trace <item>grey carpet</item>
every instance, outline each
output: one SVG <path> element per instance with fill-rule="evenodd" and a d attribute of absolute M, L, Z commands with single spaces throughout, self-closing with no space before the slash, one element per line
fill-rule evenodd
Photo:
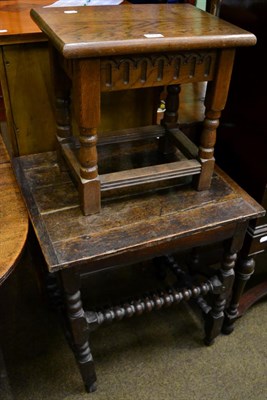
<path fill-rule="evenodd" d="M 235 331 L 229 336 L 220 335 L 212 347 L 203 346 L 203 328 L 201 319 L 197 312 L 185 303 L 139 317 L 135 317 L 100 328 L 91 334 L 91 347 L 94 358 L 98 380 L 98 390 L 92 394 L 85 393 L 78 369 L 60 327 L 56 314 L 47 308 L 46 304 L 40 293 L 38 281 L 26 259 L 0 289 L 0 330 L 2 347 L 8 377 L 2 376 L 0 394 L 1 400 L 37 400 L 41 399 L 58 400 L 92 399 L 97 400 L 175 400 L 267 400 L 267 299 L 263 300 L 250 309 L 245 316 L 237 321 Z M 97 287 L 97 293 L 101 292 L 101 297 L 109 297 L 110 288 L 114 288 L 114 283 L 110 277 L 108 287 Z M 130 279 L 131 283 L 136 279 L 133 274 Z"/>

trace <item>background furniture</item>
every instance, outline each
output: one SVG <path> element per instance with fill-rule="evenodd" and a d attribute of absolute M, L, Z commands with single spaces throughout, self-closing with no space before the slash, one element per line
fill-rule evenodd
<path fill-rule="evenodd" d="M 0 287 L 8 277 L 18 263 L 23 251 L 26 241 L 28 229 L 28 215 L 20 194 L 19 188 L 12 170 L 9 157 L 0 133 L 0 222 Z M 0 345 L 0 379 L 1 393 L 4 394 L 9 391 L 7 373 L 6 373 L 2 351 Z"/>
<path fill-rule="evenodd" d="M 4 281 L 16 266 L 25 244 L 28 230 L 28 217 L 27 212 L 20 194 L 20 191 L 13 173 L 9 157 L 0 133 L 0 200 L 1 222 L 0 259 L 0 283 L 3 283 Z"/>
<path fill-rule="evenodd" d="M 224 0 L 221 2 L 220 17 L 254 33 L 257 37 L 257 45 L 244 52 L 241 48 L 237 51 L 227 103 L 221 119 L 221 124 L 218 130 L 218 135 L 216 151 L 216 161 L 228 174 L 260 203 L 267 208 L 267 192 L 266 188 L 267 182 L 267 130 L 265 118 L 265 110 L 267 102 L 267 76 L 265 72 L 267 36 L 266 37 L 267 5 L 267 0 L 232 1 Z M 267 250 L 267 216 L 251 222 L 249 227 L 240 259 L 250 274 L 254 272 L 254 262 L 251 257 Z M 239 315 L 243 314 L 248 307 L 267 293 L 267 281 L 261 281 L 256 287 L 249 290 L 242 298 L 239 310 Z"/>

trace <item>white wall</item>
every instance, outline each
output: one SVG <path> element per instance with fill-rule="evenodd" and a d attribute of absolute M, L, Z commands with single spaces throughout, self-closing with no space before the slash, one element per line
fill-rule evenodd
<path fill-rule="evenodd" d="M 206 0 L 197 0 L 197 4 L 196 2 L 197 7 L 202 9 L 205 10 L 206 8 Z"/>

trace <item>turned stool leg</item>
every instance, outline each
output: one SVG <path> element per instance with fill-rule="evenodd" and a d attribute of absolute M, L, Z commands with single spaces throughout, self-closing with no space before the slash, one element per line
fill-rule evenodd
<path fill-rule="evenodd" d="M 89 345 L 89 329 L 82 303 L 80 289 L 80 279 L 78 274 L 71 270 L 61 271 L 62 282 L 66 303 L 67 313 L 69 324 L 69 328 L 71 332 L 76 359 L 87 391 L 92 392 L 96 390 L 96 377 L 93 359 Z"/>
<path fill-rule="evenodd" d="M 216 141 L 216 130 L 219 125 L 219 120 L 221 113 L 211 110 L 207 110 L 206 113 L 205 119 L 203 123 L 203 128 L 202 133 L 200 139 L 200 143 L 198 156 L 201 161 L 202 165 L 202 169 L 201 174 L 198 179 L 197 190 L 207 190 L 210 186 L 211 178 L 213 173 L 215 161 L 214 156 L 214 148 Z"/>
<path fill-rule="evenodd" d="M 226 315 L 225 320 L 223 326 L 223 333 L 229 334 L 233 331 L 234 327 L 234 323 L 238 316 L 238 308 L 240 299 L 243 292 L 246 284 L 249 279 L 254 272 L 255 266 L 255 260 L 251 257 L 247 257 L 246 259 L 242 259 L 238 260 L 238 263 L 236 273 L 236 278 L 234 283 L 232 296 L 230 304 L 226 311 Z"/>
<path fill-rule="evenodd" d="M 195 179 L 195 185 L 197 190 L 205 190 L 209 189 L 214 168 L 215 159 L 214 158 L 214 147 L 216 140 L 216 130 L 219 124 L 219 120 L 222 110 L 224 109 L 227 98 L 230 81 L 234 59 L 235 51 L 234 49 L 225 49 L 221 54 L 217 67 L 218 71 L 217 72 L 216 79 L 208 83 L 207 90 L 207 94 L 205 100 L 206 111 L 200 141 L 199 152 L 198 156 L 202 166 L 201 172 L 197 179 Z"/>
<path fill-rule="evenodd" d="M 71 82 L 64 70 L 62 68 L 58 59 L 59 55 L 54 48 L 50 48 L 51 63 L 52 69 L 52 74 L 53 84 L 55 92 L 55 107 L 56 129 L 57 137 L 59 142 L 63 140 L 72 136 L 71 118 L 70 111 L 70 98 Z"/>
<path fill-rule="evenodd" d="M 60 64 L 59 59 L 59 55 L 54 48 L 50 47 L 51 66 L 52 72 L 52 79 L 54 88 L 55 98 L 55 111 L 57 147 L 56 146 L 58 163 L 61 169 L 64 170 L 66 167 L 63 161 L 62 150 L 61 146 L 66 140 L 70 141 L 73 136 L 72 135 L 71 117 L 70 106 L 71 101 L 70 98 L 71 86 L 71 82 L 69 78 Z"/>
<path fill-rule="evenodd" d="M 80 143 L 79 160 L 80 169 L 79 191 L 82 211 L 86 215 L 93 214 L 99 212 L 101 207 L 100 179 L 98 174 L 97 139 L 97 130 L 100 120 L 100 60 L 80 60 L 75 63 L 73 78 L 73 94 L 74 110 L 79 129 L 79 139 Z"/>

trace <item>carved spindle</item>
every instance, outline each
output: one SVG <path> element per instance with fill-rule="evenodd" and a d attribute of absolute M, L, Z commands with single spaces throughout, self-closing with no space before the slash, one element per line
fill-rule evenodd
<path fill-rule="evenodd" d="M 79 362 L 82 363 L 93 360 L 92 359 L 92 355 L 90 349 L 90 348 L 86 342 L 80 345 L 76 345 L 77 353 L 77 357 Z"/>
<path fill-rule="evenodd" d="M 181 302 L 183 299 L 183 295 L 182 293 L 175 290 L 174 291 L 174 302 L 177 303 Z"/>
<path fill-rule="evenodd" d="M 210 285 L 206 283 L 201 283 L 200 288 L 202 294 L 205 295 L 210 291 Z"/>
<path fill-rule="evenodd" d="M 157 293 L 153 293 L 144 297 L 144 299 L 137 300 L 133 300 L 120 306 L 115 306 L 105 310 L 94 313 L 95 312 L 85 312 L 87 322 L 91 331 L 95 329 L 103 323 L 110 323 L 116 320 L 121 320 L 124 318 L 130 318 L 135 315 L 141 315 L 146 312 L 150 312 L 155 309 L 160 309 L 163 307 L 167 307 L 178 303 L 182 300 L 188 301 L 190 298 L 205 295 L 209 292 L 214 290 L 214 284 L 212 279 L 196 287 L 185 289 L 179 291 L 175 288 L 171 288 L 167 291 Z M 80 306 L 75 305 L 76 314 Z M 73 310 L 74 312 L 74 305 Z"/>
<path fill-rule="evenodd" d="M 153 301 L 155 305 L 156 310 L 157 309 L 160 309 L 161 308 L 163 304 L 162 300 L 159 295 L 155 294 L 153 296 Z"/>
<path fill-rule="evenodd" d="M 96 128 L 90 128 L 86 129 L 81 127 L 79 139 L 81 144 L 79 156 L 81 166 L 80 170 L 80 174 L 82 178 L 87 179 L 93 179 L 97 178 L 98 174 L 97 160 L 97 151 L 96 147 L 97 141 L 97 132 Z"/>
<path fill-rule="evenodd" d="M 84 311 L 82 307 L 81 296 L 79 289 L 77 292 L 71 294 L 67 294 L 66 296 L 67 300 L 67 306 L 68 314 L 69 318 L 74 319 L 85 316 L 84 315 Z"/>
<path fill-rule="evenodd" d="M 184 289 L 183 292 L 183 298 L 186 302 L 187 301 L 192 297 L 192 290 L 190 289 Z"/>
<path fill-rule="evenodd" d="M 201 290 L 199 287 L 192 287 L 192 297 L 194 298 L 198 298 L 196 297 L 200 296 Z"/>

